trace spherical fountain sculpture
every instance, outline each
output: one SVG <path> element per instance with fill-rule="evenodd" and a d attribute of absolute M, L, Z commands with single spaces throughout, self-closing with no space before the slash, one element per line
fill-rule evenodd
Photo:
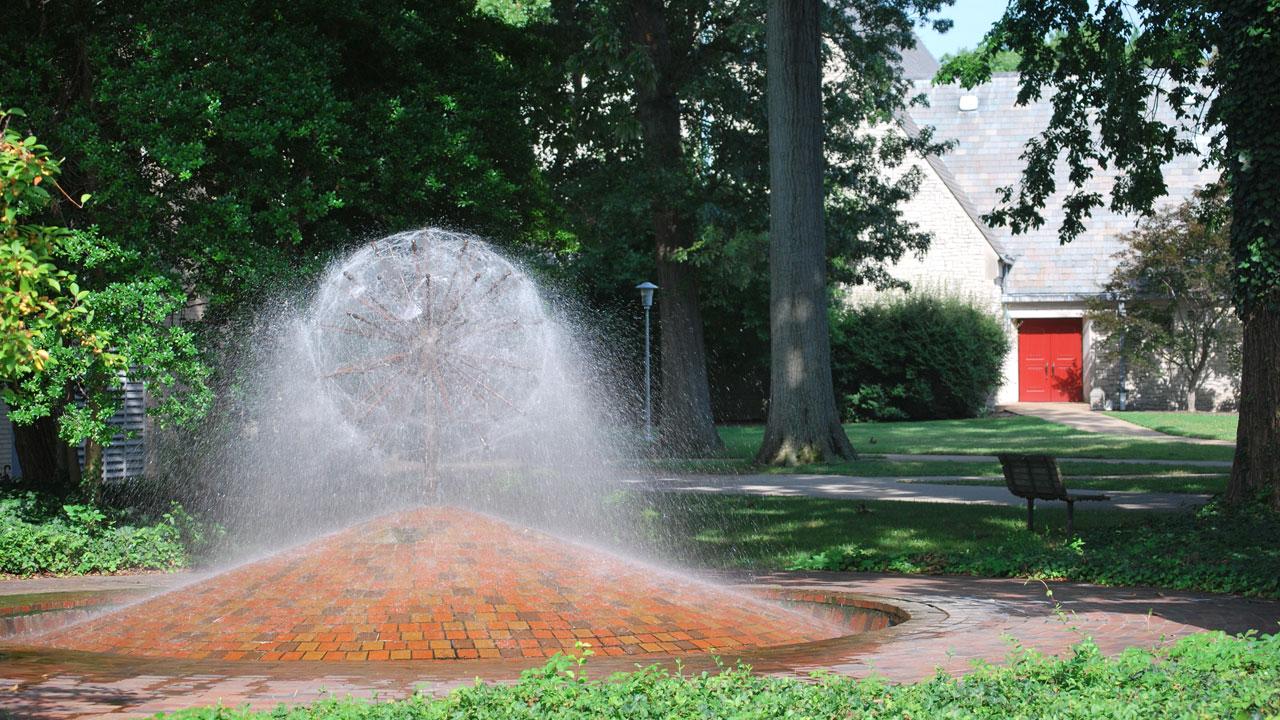
<path fill-rule="evenodd" d="M 456 458 L 499 443 L 525 420 L 550 356 L 551 337 L 537 289 L 527 275 L 475 237 L 435 230 L 400 233 L 369 244 L 329 271 L 305 324 L 317 374 L 346 419 L 392 458 L 420 464 L 428 487 L 437 483 L 441 459 Z"/>

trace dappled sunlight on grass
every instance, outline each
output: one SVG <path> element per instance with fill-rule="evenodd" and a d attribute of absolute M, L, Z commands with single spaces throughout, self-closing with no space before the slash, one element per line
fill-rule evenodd
<path fill-rule="evenodd" d="M 1026 531 L 1023 507 L 834 500 L 822 498 L 654 494 L 647 500 L 660 506 L 661 523 L 648 538 L 668 556 L 701 566 L 766 570 L 789 568 L 968 574 L 1003 577 L 1066 578 L 1106 584 L 1152 584 L 1178 588 L 1280 596 L 1280 517 L 1265 514 L 1233 515 L 1210 508 L 1195 514 L 1077 509 L 1077 538 L 1069 543 L 1064 534 L 1065 508 L 1036 507 L 1036 531 Z"/>
<path fill-rule="evenodd" d="M 989 455 L 1004 451 L 1043 453 L 1066 457 L 1128 458 L 1174 460 L 1231 460 L 1233 452 L 1231 447 L 1194 445 L 1177 442 L 1152 441 L 1139 438 L 1095 434 L 1032 417 L 999 417 L 961 420 L 850 424 L 845 426 L 854 446 L 863 454 L 974 454 Z M 750 459 L 764 436 L 762 426 L 725 426 L 720 429 L 730 457 Z"/>

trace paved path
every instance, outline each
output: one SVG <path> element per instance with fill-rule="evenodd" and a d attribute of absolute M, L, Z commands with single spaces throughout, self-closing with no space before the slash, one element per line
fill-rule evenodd
<path fill-rule="evenodd" d="M 874 674 L 905 683 L 930 678 L 938 668 L 955 675 L 969 671 L 976 660 L 999 663 L 1007 658 L 1015 643 L 1048 655 L 1063 655 L 1085 637 L 1092 637 L 1104 653 L 1115 654 L 1130 646 L 1153 647 L 1201 630 L 1277 632 L 1280 602 L 1144 589 L 1120 589 L 1054 582 L 1052 599 L 1042 583 L 962 577 L 780 572 L 758 577 L 725 574 L 724 581 L 785 588 L 806 593 L 855 593 L 873 596 L 912 612 L 911 620 L 895 627 L 861 636 L 837 649 L 803 647 L 756 660 L 756 672 L 803 677 L 819 667 L 858 677 Z M 153 713 L 200 705 L 271 707 L 313 701 L 328 694 L 387 698 L 404 697 L 418 688 L 435 694 L 466 683 L 477 674 L 492 682 L 516 679 L 518 667 L 485 665 L 482 661 L 458 662 L 455 680 L 432 679 L 431 663 L 379 663 L 372 669 L 337 663 L 225 663 L 216 667 L 167 662 L 144 663 L 101 657 L 82 659 L 15 653 L 0 657 L 0 716 L 41 719 L 150 717 Z M 695 655 L 685 660 L 685 670 L 693 672 L 712 666 Z M 605 660 L 593 657 L 587 668 L 600 677 L 610 668 Z"/>
<path fill-rule="evenodd" d="M 1076 457 L 1057 457 L 1056 460 L 1061 463 L 1082 462 L 1105 464 L 1128 465 L 1138 464 L 1177 467 L 1218 468 L 1229 470 L 1232 465 L 1232 461 L 1201 460 L 1135 459 L 1112 459 Z M 998 457 L 991 455 L 925 454 L 860 454 L 861 458 L 876 458 L 897 461 L 932 461 L 955 462 L 998 462 Z"/>
<path fill-rule="evenodd" d="M 1025 500 L 1012 496 L 1004 486 L 948 485 L 928 482 L 940 480 L 990 479 L 965 476 L 922 477 L 861 477 L 807 474 L 772 474 L 768 475 L 680 475 L 633 481 L 640 487 L 656 491 L 826 498 L 852 500 L 873 500 L 982 505 L 1025 506 Z M 1202 505 L 1210 499 L 1208 495 L 1180 493 L 1146 493 L 1122 491 L 1105 491 L 1113 499 L 1108 502 L 1090 502 L 1081 506 L 1090 509 L 1139 510 L 1174 510 Z M 1061 501 L 1038 501 L 1038 506 L 1066 506 Z"/>
<path fill-rule="evenodd" d="M 168 588 L 180 581 L 191 576 L 189 572 L 168 573 L 156 572 L 105 576 L 41 577 L 4 580 L 0 580 L 0 597 L 15 595 L 52 593 L 109 591 L 134 592 L 143 592 Z M 4 606 L 4 601 L 0 599 L 0 607 Z"/>
<path fill-rule="evenodd" d="M 1221 440 L 1193 438 L 1166 434 L 1099 412 L 1092 411 L 1087 403 L 1013 403 L 997 408 L 1015 414 L 1039 418 L 1089 432 L 1133 437 L 1159 441 L 1173 441 L 1201 445 L 1234 446 L 1234 442 Z"/>

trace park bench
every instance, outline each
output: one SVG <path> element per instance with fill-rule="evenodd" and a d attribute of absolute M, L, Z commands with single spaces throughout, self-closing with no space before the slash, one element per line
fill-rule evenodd
<path fill-rule="evenodd" d="M 1027 500 L 1027 530 L 1034 530 L 1034 503 L 1036 499 L 1064 501 L 1067 506 L 1067 537 L 1074 536 L 1074 502 L 1079 501 L 1103 501 L 1110 500 L 1109 496 L 1101 494 L 1071 494 L 1065 489 L 1060 471 L 1054 458 L 1047 455 L 1004 454 L 998 454 L 1007 487 L 1012 494 Z"/>

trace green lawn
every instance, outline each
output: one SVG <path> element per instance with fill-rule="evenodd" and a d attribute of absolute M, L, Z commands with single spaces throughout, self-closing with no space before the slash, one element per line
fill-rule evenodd
<path fill-rule="evenodd" d="M 1108 415 L 1167 434 L 1195 438 L 1233 441 L 1236 439 L 1238 415 L 1231 413 L 1145 412 L 1127 412 L 1109 412 Z"/>
<path fill-rule="evenodd" d="M 1204 475 L 1109 475 L 1064 477 L 1064 483 L 1070 491 L 1088 490 L 1120 492 L 1179 493 L 1206 494 L 1225 494 L 1228 476 L 1224 474 Z M 944 479 L 933 481 L 945 485 L 1005 486 L 1003 478 L 967 478 L 963 479 Z M 922 478 L 903 482 L 929 482 Z"/>
<path fill-rule="evenodd" d="M 999 464 L 993 461 L 926 461 L 888 460 L 872 457 L 851 462 L 789 467 L 759 467 L 743 459 L 658 462 L 657 469 L 675 473 L 720 474 L 746 474 L 750 473 L 781 474 L 815 473 L 870 477 L 908 478 L 922 482 L 1002 486 L 1004 482 Z M 1117 464 L 1081 460 L 1061 462 L 1060 467 L 1069 488 L 1153 492 L 1181 492 L 1214 494 L 1224 492 L 1227 476 L 1225 468 L 1184 467 L 1142 463 Z"/>
<path fill-rule="evenodd" d="M 960 420 L 849 424 L 845 427 L 856 449 L 865 454 L 955 454 L 988 455 L 1006 451 L 1052 454 L 1061 457 L 1173 460 L 1232 460 L 1233 449 L 1225 446 L 1207 446 L 1092 433 L 1031 417 L 995 417 Z M 728 458 L 750 459 L 758 449 L 763 435 L 763 426 L 757 425 L 721 426 L 721 434 L 726 443 Z"/>
<path fill-rule="evenodd" d="M 1181 513 L 1097 510 L 1085 504 L 1076 510 L 1077 540 L 1068 543 L 1064 537 L 1065 510 L 1037 507 L 1037 532 L 1026 531 L 1024 510 L 1018 507 L 792 498 L 654 493 L 646 497 L 642 517 L 647 529 L 628 543 L 697 566 L 767 570 L 788 568 L 959 574 L 983 576 L 1063 579 L 1117 585 L 1142 585 L 1280 597 L 1280 515 L 1260 511 L 1228 515 L 1212 508 Z"/>

